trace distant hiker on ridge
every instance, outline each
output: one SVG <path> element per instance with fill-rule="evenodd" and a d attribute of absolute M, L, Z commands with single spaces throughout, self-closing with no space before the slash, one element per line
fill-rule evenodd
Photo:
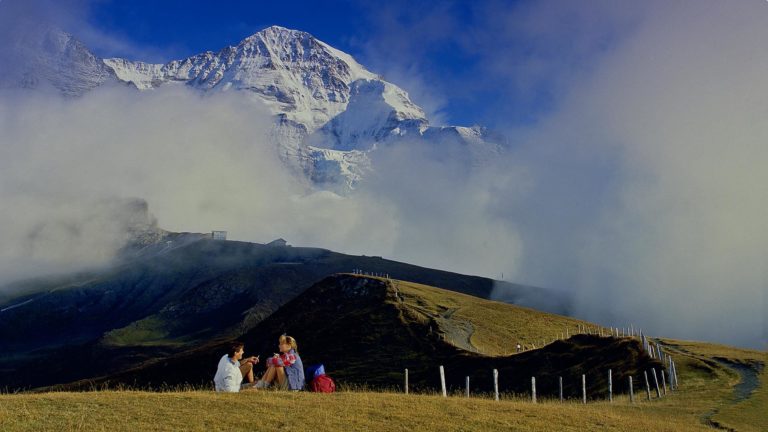
<path fill-rule="evenodd" d="M 230 345 L 229 352 L 220 359 L 216 373 L 214 378 L 215 390 L 223 392 L 238 392 L 242 390 L 253 388 L 254 379 L 253 366 L 259 362 L 258 356 L 253 356 L 243 360 L 244 344 L 236 341 Z M 243 383 L 243 378 L 247 378 L 247 383 Z"/>

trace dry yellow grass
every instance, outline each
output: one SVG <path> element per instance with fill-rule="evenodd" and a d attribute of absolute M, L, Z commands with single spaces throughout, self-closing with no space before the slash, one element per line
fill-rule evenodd
<path fill-rule="evenodd" d="M 630 405 L 627 396 L 618 396 L 613 403 L 602 402 L 583 405 L 577 402 L 558 403 L 540 394 L 540 403 L 534 405 L 528 400 L 505 398 L 498 402 L 486 397 L 465 398 L 457 394 L 446 399 L 435 395 L 406 395 L 386 392 L 344 391 L 329 395 L 264 391 L 235 394 L 219 394 L 208 391 L 187 391 L 160 393 L 117 391 L 0 395 L 0 431 L 103 431 L 252 430 L 325 431 L 474 431 L 523 430 L 552 431 L 689 431 L 710 430 L 714 424 L 740 431 L 766 431 L 768 396 L 765 391 L 766 369 L 762 371 L 759 390 L 742 403 L 733 403 L 733 387 L 740 377 L 732 370 L 712 359 L 721 358 L 740 363 L 765 362 L 764 352 L 698 342 L 662 340 L 678 365 L 681 389 L 663 398 L 646 401 L 644 392 L 636 394 L 638 402 Z M 425 322 L 469 322 L 473 326 L 470 341 L 479 351 L 489 355 L 508 355 L 511 341 L 540 345 L 541 339 L 552 340 L 568 329 L 573 332 L 581 325 L 595 328 L 591 323 L 507 304 L 490 301 L 422 285 L 399 281 L 397 286 L 404 310 L 413 318 Z"/>
<path fill-rule="evenodd" d="M 711 358 L 726 358 L 730 360 L 738 362 L 753 361 L 764 362 L 766 359 L 766 352 L 741 348 L 719 344 L 695 341 L 690 341 L 662 338 L 661 340 L 664 344 L 677 350 L 689 353 L 700 357 Z"/>
<path fill-rule="evenodd" d="M 513 346 L 518 342 L 526 348 L 539 347 L 552 341 L 576 333 L 580 325 L 589 328 L 596 328 L 595 324 L 585 321 L 500 302 L 492 301 L 424 285 L 403 281 L 396 281 L 395 283 L 406 307 L 413 312 L 414 318 L 425 320 L 448 314 L 452 321 L 465 321 L 471 323 L 474 331 L 470 339 L 471 343 L 481 353 L 493 356 L 514 354 Z"/>
<path fill-rule="evenodd" d="M 750 432 L 763 432 L 768 431 L 768 393 L 764 388 L 768 379 L 768 374 L 764 368 L 760 378 L 760 386 L 750 398 L 742 402 L 724 407 L 718 413 L 713 416 L 714 420 L 721 424 L 739 431 Z"/>
<path fill-rule="evenodd" d="M 767 377 L 765 368 L 767 357 L 765 352 L 702 342 L 665 339 L 664 342 L 680 364 L 681 380 L 688 381 L 695 386 L 709 389 L 698 398 L 708 403 L 710 407 L 703 415 L 720 426 L 740 431 L 768 431 L 768 395 L 764 389 Z M 721 359 L 734 363 L 751 364 L 758 363 L 764 365 L 758 380 L 758 388 L 745 400 L 734 404 L 733 387 L 741 381 L 739 375 L 731 369 L 715 361 Z"/>
<path fill-rule="evenodd" d="M 740 431 L 751 432 L 768 431 L 768 392 L 764 389 L 768 378 L 768 370 L 765 366 L 768 360 L 768 356 L 765 352 L 742 349 L 720 345 L 689 342 L 674 341 L 675 345 L 692 353 L 708 358 L 724 358 L 735 363 L 760 363 L 764 365 L 762 371 L 758 376 L 759 386 L 755 392 L 746 400 L 736 403 L 732 403 L 727 398 L 718 405 L 717 411 L 711 418 L 720 425 Z M 738 377 L 732 373 L 728 380 L 729 384 L 734 385 L 738 382 Z"/>
<path fill-rule="evenodd" d="M 691 431 L 707 429 L 692 418 L 665 405 L 678 405 L 670 400 L 630 405 L 625 400 L 611 404 L 601 403 L 584 406 L 577 403 L 546 402 L 534 405 L 526 401 L 495 401 L 483 398 L 442 398 L 438 396 L 379 393 L 344 392 L 328 395 L 306 393 L 256 392 L 237 394 L 218 394 L 210 392 L 150 393 L 137 392 L 94 392 L 90 393 L 54 393 L 42 395 L 1 396 L 0 425 L 4 431 L 34 430 L 38 431 L 57 430 L 119 431 L 154 430 L 274 430 L 319 431 L 342 430 L 358 431 L 373 430 L 379 431 L 512 430 L 569 431 L 602 430 L 660 430 Z"/>
<path fill-rule="evenodd" d="M 633 405 L 623 396 L 617 397 L 614 403 L 591 403 L 585 406 L 577 402 L 560 403 L 549 399 L 534 405 L 527 400 L 507 399 L 497 402 L 485 397 L 464 398 L 458 395 L 445 399 L 434 395 L 405 395 L 393 393 L 357 392 L 340 392 L 330 395 L 265 391 L 236 394 L 218 394 L 207 391 L 156 393 L 124 391 L 0 395 L 0 431 L 56 431 L 79 430 L 95 431 L 190 430 L 219 430 L 358 431 L 479 431 L 489 430 L 592 431 L 606 430 L 621 431 L 688 431 L 711 430 L 708 419 L 712 418 L 722 426 L 742 431 L 765 430 L 765 396 L 764 387 L 743 403 L 731 404 L 732 386 L 737 380 L 729 370 L 714 363 L 708 367 L 702 360 L 733 355 L 733 359 L 764 359 L 764 353 L 700 343 L 685 342 L 683 350 L 674 354 L 679 364 L 682 389 L 662 399 L 645 401 L 644 394 L 637 394 L 638 402 Z"/>

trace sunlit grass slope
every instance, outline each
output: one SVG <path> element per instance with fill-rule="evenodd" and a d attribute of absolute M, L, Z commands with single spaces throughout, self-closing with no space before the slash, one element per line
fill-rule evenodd
<path fill-rule="evenodd" d="M 449 386 L 463 385 L 465 375 L 477 376 L 478 389 L 489 386 L 490 381 L 480 378 L 494 369 L 514 369 L 519 373 L 534 371 L 555 376 L 569 368 L 579 368 L 579 377 L 590 365 L 599 366 L 601 371 L 611 367 L 601 353 L 608 352 L 617 360 L 633 369 L 649 359 L 640 356 L 637 344 L 594 337 L 564 342 L 546 352 L 531 349 L 574 334 L 578 328 L 596 328 L 586 322 L 411 282 L 348 274 L 337 274 L 318 282 L 253 328 L 240 336 L 249 354 L 261 354 L 263 359 L 275 351 L 276 336 L 287 332 L 298 338 L 302 358 L 307 364 L 322 363 L 344 384 L 367 385 L 380 389 L 401 386 L 404 368 L 411 370 L 411 385 L 423 388 L 436 386 L 434 371 L 440 363 L 450 370 Z M 180 355 L 149 362 L 141 367 L 105 377 L 63 386 L 58 389 L 84 390 L 108 381 L 112 385 L 129 385 L 133 388 L 154 389 L 182 384 L 203 385 L 211 380 L 211 368 L 226 350 L 226 341 L 216 341 Z M 517 342 L 530 349 L 519 356 L 505 357 L 515 353 Z M 566 362 L 559 361 L 563 350 L 571 352 Z M 131 333 L 114 333 L 125 341 Z M 504 373 L 500 381 L 512 380 L 512 375 Z M 565 386 L 574 392 L 575 382 L 569 381 Z M 598 385 L 598 380 L 590 380 L 589 386 Z M 578 346 L 579 352 L 571 351 L 571 346 Z"/>
<path fill-rule="evenodd" d="M 700 343 L 667 341 L 677 347 L 674 353 L 680 366 L 681 389 L 663 398 L 646 401 L 641 397 L 632 405 L 625 396 L 617 397 L 613 403 L 599 402 L 583 405 L 577 402 L 560 403 L 549 398 L 534 404 L 526 399 L 503 397 L 498 403 L 484 394 L 468 398 L 455 394 L 446 399 L 439 396 L 357 391 L 342 391 L 332 395 L 270 391 L 223 394 L 206 391 L 188 391 L 162 393 L 119 391 L 0 395 L 0 431 L 57 431 L 80 430 L 98 431 L 253 430 L 328 431 L 482 431 L 505 430 L 570 431 L 698 431 L 713 430 L 714 425 L 739 431 L 765 431 L 765 374 L 757 392 L 741 404 L 731 404 L 735 379 L 733 373 L 716 362 L 715 358 L 749 362 L 765 361 L 765 353 Z"/>
<path fill-rule="evenodd" d="M 52 430 L 271 430 L 324 431 L 328 430 L 381 431 L 524 430 L 561 431 L 636 430 L 677 431 L 710 430 L 714 427 L 742 431 L 765 431 L 766 427 L 765 353 L 712 344 L 664 339 L 660 340 L 678 364 L 681 388 L 660 399 L 646 400 L 644 392 L 636 392 L 637 402 L 632 405 L 625 394 L 616 395 L 613 403 L 591 400 L 586 406 L 572 398 L 562 405 L 551 392 L 542 392 L 536 405 L 526 397 L 502 394 L 502 401 L 493 401 L 488 393 L 475 393 L 467 399 L 457 389 L 447 400 L 437 395 L 344 390 L 332 395 L 264 391 L 227 395 L 204 390 L 169 392 L 111 391 L 0 395 L 0 431 Z M 422 335 L 422 329 L 431 327 L 451 345 L 450 334 L 468 334 L 468 341 L 456 341 L 456 349 L 469 342 L 477 351 L 462 361 L 475 362 L 480 354 L 498 356 L 507 353 L 512 342 L 554 338 L 566 330 L 589 323 L 401 281 L 384 286 L 356 281 L 340 275 L 295 301 L 254 333 L 270 333 L 302 316 L 318 328 L 305 330 L 329 335 L 322 348 L 327 349 L 334 340 L 341 340 L 340 350 L 334 357 L 354 348 L 351 342 L 375 335 L 374 345 L 386 350 L 385 342 L 404 348 L 395 332 L 407 330 L 407 338 Z M 741 378 L 728 364 L 734 363 L 761 370 L 758 389 L 742 402 L 734 402 L 734 387 Z M 324 298 L 330 306 L 341 304 L 342 297 L 333 297 L 338 283 L 343 289 L 339 294 L 347 297 L 361 315 L 359 320 L 334 322 L 319 302 Z M 375 359 L 380 366 L 367 368 L 375 375 L 395 353 Z M 514 367 L 502 370 L 503 376 L 526 375 Z M 361 328 L 358 335 L 349 323 L 354 322 L 375 325 Z M 366 345 L 360 345 L 368 356 L 381 355 Z M 534 351 L 513 358 L 538 358 Z M 184 359 L 181 365 L 192 363 L 198 355 Z M 307 310 L 314 303 L 318 320 Z M 418 346 L 428 345 L 430 338 L 416 341 Z M 308 333 L 303 337 L 305 348 L 310 346 Z M 337 324 L 347 332 L 332 333 Z M 302 352 L 312 358 L 312 348 Z M 257 339 L 245 342 L 258 347 Z"/>
<path fill-rule="evenodd" d="M 712 418 L 719 423 L 735 429 L 739 431 L 768 431 L 768 393 L 766 390 L 766 384 L 768 381 L 768 373 L 763 366 L 759 379 L 760 383 L 758 389 L 753 393 L 751 397 L 739 403 L 727 405 L 719 410 Z"/>
<path fill-rule="evenodd" d="M 579 327 L 597 329 L 596 325 L 585 321 L 501 302 L 491 301 L 430 286 L 403 281 L 391 281 L 390 283 L 404 300 L 401 307 L 408 312 L 411 318 L 425 324 L 435 324 L 446 336 L 446 340 L 455 344 L 460 348 L 473 348 L 480 353 L 493 356 L 514 354 L 517 342 L 527 349 L 539 347 L 556 339 L 562 339 L 577 333 Z M 459 336 L 470 332 L 462 332 L 464 322 L 471 325 L 470 346 L 466 346 L 465 340 L 457 340 Z"/>
<path fill-rule="evenodd" d="M 491 399 L 453 397 L 446 400 L 438 396 L 416 395 L 407 396 L 388 393 L 291 394 L 283 392 L 271 392 L 225 395 L 203 392 L 160 393 L 124 392 L 100 392 L 96 393 L 61 393 L 0 397 L 0 425 L 4 431 L 28 430 L 47 431 L 74 430 L 101 431 L 258 430 L 321 431 L 452 431 L 530 430 L 553 431 L 622 430 L 684 431 L 707 430 L 681 403 L 669 401 L 631 406 L 623 401 L 610 405 L 602 403 L 583 406 L 576 403 L 540 403 L 536 405 L 521 400 L 503 400 L 497 403 Z"/>
<path fill-rule="evenodd" d="M 714 426 L 742 431 L 768 431 L 768 395 L 766 391 L 766 383 L 768 379 L 765 366 L 768 359 L 766 352 L 700 342 L 661 339 L 668 349 L 680 361 L 681 379 L 695 389 L 706 387 L 707 391 L 700 391 L 698 400 L 692 399 L 692 403 L 708 404 L 708 409 L 701 417 Z M 740 382 L 741 378 L 733 369 L 727 366 L 730 362 L 746 366 L 755 372 L 757 388 L 744 400 L 736 401 L 734 395 L 734 386 Z"/>

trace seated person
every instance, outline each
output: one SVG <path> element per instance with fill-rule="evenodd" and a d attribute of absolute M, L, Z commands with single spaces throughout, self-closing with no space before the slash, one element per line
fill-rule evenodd
<path fill-rule="evenodd" d="M 230 345 L 229 352 L 220 359 L 216 373 L 214 378 L 215 390 L 223 392 L 237 392 L 249 388 L 253 388 L 254 377 L 253 368 L 259 361 L 258 356 L 253 356 L 246 359 L 242 359 L 244 351 L 244 344 L 241 342 L 234 342 Z M 247 383 L 243 383 L 244 376 L 247 380 Z"/>
<path fill-rule="evenodd" d="M 267 369 L 263 376 L 255 386 L 257 388 L 267 388 L 275 379 L 279 388 L 287 389 L 296 391 L 304 389 L 305 379 L 302 361 L 297 351 L 297 344 L 295 339 L 290 336 L 282 335 L 279 339 L 279 348 L 280 354 L 276 354 L 267 361 Z"/>

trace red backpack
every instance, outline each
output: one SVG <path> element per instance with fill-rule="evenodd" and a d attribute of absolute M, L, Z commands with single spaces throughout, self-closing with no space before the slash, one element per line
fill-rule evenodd
<path fill-rule="evenodd" d="M 331 393 L 335 391 L 335 384 L 333 380 L 328 376 L 323 374 L 317 376 L 312 380 L 311 385 L 312 392 Z"/>

